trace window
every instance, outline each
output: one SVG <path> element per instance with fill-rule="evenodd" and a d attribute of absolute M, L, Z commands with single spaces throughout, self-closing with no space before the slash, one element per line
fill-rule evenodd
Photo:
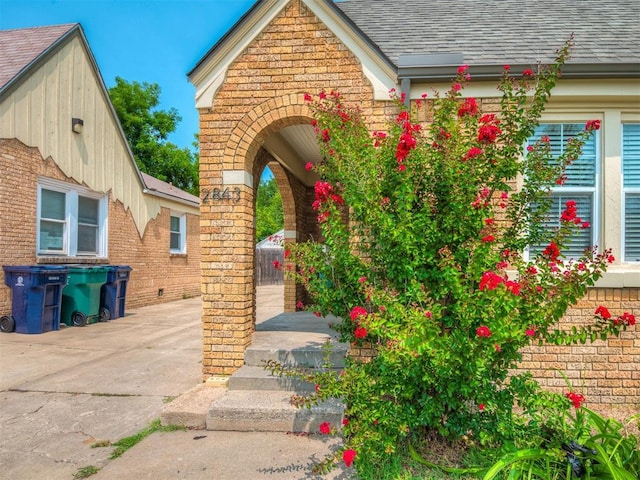
<path fill-rule="evenodd" d="M 83 256 L 106 257 L 106 236 L 107 210 L 106 196 L 89 190 L 82 187 L 48 179 L 41 179 L 38 186 L 38 218 L 37 253 L 45 255 Z"/>
<path fill-rule="evenodd" d="M 597 135 L 593 134 L 583 147 L 581 156 L 568 166 L 565 173 L 566 177 L 563 183 L 554 187 L 551 193 L 552 202 L 546 227 L 551 228 L 559 226 L 561 213 L 566 207 L 566 202 L 572 200 L 576 202 L 578 215 L 583 221 L 588 223 L 590 227 L 579 230 L 565 250 L 565 256 L 578 258 L 585 249 L 597 243 L 597 238 L 594 234 L 597 230 L 597 222 L 598 176 L 599 155 L 598 154 Z M 584 123 L 550 124 L 543 124 L 539 125 L 529 143 L 534 143 L 546 135 L 549 139 L 552 154 L 556 157 L 563 153 L 568 139 L 576 136 L 585 129 Z M 529 249 L 533 252 L 540 252 L 545 246 L 533 246 Z"/>
<path fill-rule="evenodd" d="M 182 214 L 171 214 L 170 221 L 170 252 L 175 253 L 182 254 L 186 253 L 186 215 Z"/>
<path fill-rule="evenodd" d="M 623 243 L 624 261 L 631 262 L 640 262 L 640 124 L 627 123 L 622 126 L 622 154 L 623 196 Z"/>

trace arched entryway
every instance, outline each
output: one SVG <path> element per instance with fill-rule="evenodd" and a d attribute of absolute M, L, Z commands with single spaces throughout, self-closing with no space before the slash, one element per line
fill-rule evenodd
<path fill-rule="evenodd" d="M 284 220 L 284 244 L 320 238 L 316 216 L 311 207 L 313 199 L 313 185 L 318 177 L 304 165 L 319 161 L 319 152 L 309 110 L 302 94 L 292 94 L 270 100 L 248 112 L 236 126 L 224 145 L 222 158 L 211 164 L 202 179 L 203 201 L 201 212 L 201 228 L 203 293 L 203 375 L 228 375 L 243 365 L 245 348 L 250 344 L 255 325 L 255 197 L 262 171 L 268 165 L 275 178 L 282 197 Z M 289 312 L 295 311 L 296 302 L 304 297 L 303 289 L 285 278 L 283 311 Z"/>

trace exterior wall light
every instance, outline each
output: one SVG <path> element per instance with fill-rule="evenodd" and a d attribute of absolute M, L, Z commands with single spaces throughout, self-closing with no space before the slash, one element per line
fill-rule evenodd
<path fill-rule="evenodd" d="M 82 133 L 84 123 L 82 119 L 78 118 L 72 118 L 72 130 L 73 132 L 78 134 Z"/>

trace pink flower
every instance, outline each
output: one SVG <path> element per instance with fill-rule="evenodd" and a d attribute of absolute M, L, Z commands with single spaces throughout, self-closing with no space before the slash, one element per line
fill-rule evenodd
<path fill-rule="evenodd" d="M 296 309 L 304 309 L 304 303 L 302 301 L 298 301 L 296 304 Z"/>
<path fill-rule="evenodd" d="M 359 284 L 360 283 L 365 283 L 367 281 L 367 277 L 365 276 L 363 276 L 358 279 Z"/>
<path fill-rule="evenodd" d="M 348 449 L 343 452 L 343 461 L 346 463 L 344 464 L 348 467 L 352 467 L 351 466 L 357 454 L 355 450 L 351 449 Z"/>
<path fill-rule="evenodd" d="M 455 91 L 460 91 L 461 87 L 462 86 L 458 83 L 457 83 L 453 85 L 452 88 Z"/>
<path fill-rule="evenodd" d="M 466 73 L 469 67 L 467 64 L 462 64 L 464 65 L 459 66 L 457 70 L 457 73 L 461 75 L 462 75 Z"/>
<path fill-rule="evenodd" d="M 427 318 L 432 318 L 433 315 L 431 311 L 427 311 L 426 310 L 425 315 Z"/>
<path fill-rule="evenodd" d="M 329 422 L 324 422 L 320 424 L 319 429 L 320 433 L 325 435 L 331 433 L 331 427 Z"/>
<path fill-rule="evenodd" d="M 482 337 L 488 338 L 491 337 L 491 333 L 490 329 L 486 326 L 481 326 L 476 329 L 476 332 L 477 336 Z"/>
<path fill-rule="evenodd" d="M 576 409 L 580 408 L 582 403 L 585 401 L 585 397 L 583 395 L 575 393 L 576 392 L 569 392 L 564 395 L 573 403 L 573 405 Z"/>
<path fill-rule="evenodd" d="M 526 336 L 532 337 L 535 336 L 535 328 L 532 326 L 525 331 Z"/>
<path fill-rule="evenodd" d="M 353 307 L 350 313 L 350 316 L 351 320 L 355 321 L 360 317 L 365 316 L 369 315 L 368 314 L 367 310 L 363 307 L 359 306 L 354 306 L 356 307 Z"/>
<path fill-rule="evenodd" d="M 305 170 L 309 171 L 313 169 L 313 164 L 312 162 L 308 162 L 305 166 Z"/>

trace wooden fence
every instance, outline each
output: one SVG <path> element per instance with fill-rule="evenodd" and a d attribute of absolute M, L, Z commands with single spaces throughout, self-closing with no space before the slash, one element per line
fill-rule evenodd
<path fill-rule="evenodd" d="M 256 263 L 255 270 L 256 286 L 267 285 L 276 285 L 283 284 L 283 273 L 282 269 L 276 269 L 273 264 L 274 261 L 278 261 L 282 265 L 284 261 L 284 248 L 257 248 L 255 257 Z"/>

